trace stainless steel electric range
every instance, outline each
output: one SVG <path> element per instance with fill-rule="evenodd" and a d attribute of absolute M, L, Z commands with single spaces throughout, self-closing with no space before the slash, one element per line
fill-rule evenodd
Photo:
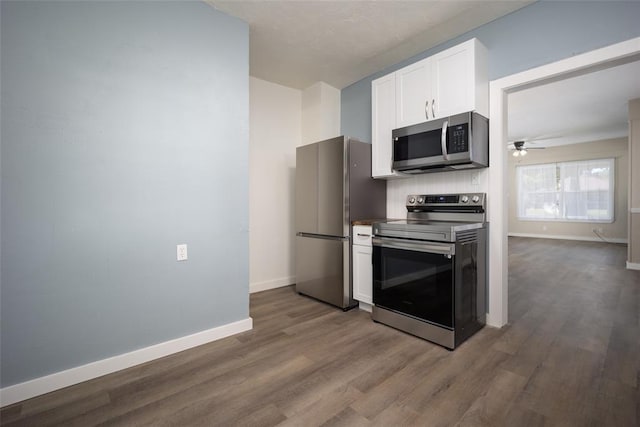
<path fill-rule="evenodd" d="M 463 194 L 409 195 L 406 200 L 407 220 L 390 220 L 373 224 L 373 320 L 428 340 L 452 350 L 484 326 L 486 313 L 486 197 L 484 193 Z"/>

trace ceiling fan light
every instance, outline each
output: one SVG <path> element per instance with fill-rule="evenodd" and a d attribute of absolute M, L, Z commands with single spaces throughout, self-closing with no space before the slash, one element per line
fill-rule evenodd
<path fill-rule="evenodd" d="M 514 156 L 512 157 L 517 157 L 519 156 L 519 152 L 518 150 L 514 150 L 512 154 Z"/>
<path fill-rule="evenodd" d="M 520 152 L 520 156 L 525 156 L 527 154 L 527 150 L 526 149 L 522 149 Z"/>

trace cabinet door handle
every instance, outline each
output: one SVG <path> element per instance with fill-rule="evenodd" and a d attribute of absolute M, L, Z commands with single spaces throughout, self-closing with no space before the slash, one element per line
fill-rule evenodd
<path fill-rule="evenodd" d="M 364 237 L 369 237 L 372 235 L 368 234 L 357 233 L 357 236 Z"/>
<path fill-rule="evenodd" d="M 433 98 L 431 107 L 432 113 L 432 118 L 435 118 L 435 109 L 434 111 L 435 103 L 435 98 L 434 100 Z"/>
<path fill-rule="evenodd" d="M 427 100 L 425 104 L 425 113 L 426 119 L 429 119 L 428 112 L 429 104 L 429 100 Z"/>

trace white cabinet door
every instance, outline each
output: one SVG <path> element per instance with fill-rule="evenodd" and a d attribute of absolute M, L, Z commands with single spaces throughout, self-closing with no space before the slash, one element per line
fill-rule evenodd
<path fill-rule="evenodd" d="M 391 73 L 372 82 L 372 177 L 379 178 L 398 176 L 392 169 L 392 145 L 391 134 L 392 130 L 396 128 L 396 89 L 395 74 Z"/>
<path fill-rule="evenodd" d="M 433 97 L 432 101 L 436 118 L 444 117 L 469 111 L 476 111 L 482 115 L 488 116 L 488 85 L 486 59 L 486 48 L 475 39 L 473 39 L 430 57 L 432 64 L 432 89 Z"/>
<path fill-rule="evenodd" d="M 425 59 L 396 71 L 396 128 L 399 128 L 423 122 L 433 118 L 431 109 L 432 89 L 430 76 L 431 74 L 431 60 Z"/>
<path fill-rule="evenodd" d="M 353 299 L 369 304 L 373 304 L 372 297 L 372 246 L 353 245 Z"/>

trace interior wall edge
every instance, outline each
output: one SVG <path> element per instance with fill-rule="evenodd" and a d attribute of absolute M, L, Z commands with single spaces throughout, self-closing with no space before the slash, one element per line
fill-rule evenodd
<path fill-rule="evenodd" d="M 12 404 L 108 374 L 138 365 L 195 347 L 225 338 L 249 330 L 253 329 L 253 318 L 248 318 L 147 347 L 90 363 L 13 385 L 0 389 L 0 407 L 4 407 Z"/>

